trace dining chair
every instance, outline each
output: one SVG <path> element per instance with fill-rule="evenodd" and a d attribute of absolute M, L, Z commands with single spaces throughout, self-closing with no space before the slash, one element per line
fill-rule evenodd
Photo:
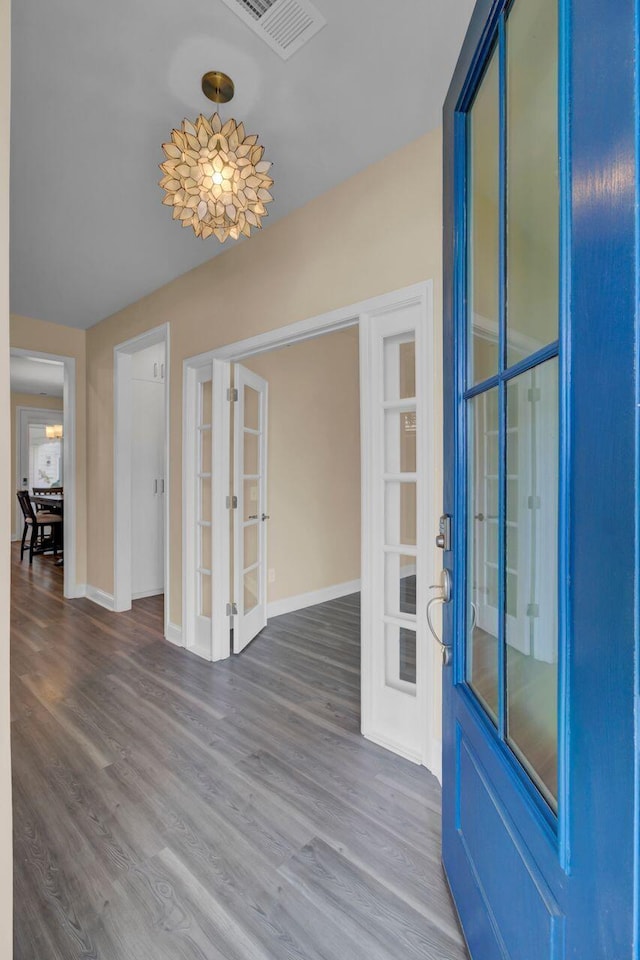
<path fill-rule="evenodd" d="M 34 486 L 32 489 L 33 496 L 63 495 L 63 486 L 47 487 L 38 487 Z M 48 512 L 51 510 L 47 505 L 35 503 L 36 512 Z"/>
<path fill-rule="evenodd" d="M 36 513 L 27 490 L 16 491 L 24 520 L 24 526 L 21 543 L 20 561 L 22 562 L 26 546 L 27 532 L 31 530 L 29 545 L 29 563 L 32 564 L 34 554 L 43 553 L 47 550 L 52 550 L 57 557 L 60 530 L 63 521 L 60 515 L 48 513 L 41 511 Z M 48 535 L 45 529 L 50 527 Z"/>

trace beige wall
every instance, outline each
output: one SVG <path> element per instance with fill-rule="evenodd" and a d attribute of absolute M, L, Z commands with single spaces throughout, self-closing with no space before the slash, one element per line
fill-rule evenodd
<path fill-rule="evenodd" d="M 0 504 L 4 505 L 0 511 L 0 947 L 0 957 L 10 960 L 12 956 L 12 923 L 13 901 L 12 878 L 12 831 L 9 698 L 9 545 L 12 514 L 8 508 L 11 487 L 10 460 L 6 446 L 10 436 L 9 417 L 10 410 L 9 389 L 9 152 L 10 126 L 10 0 L 0 0 L 0 436 L 5 437 L 5 450 L 0 471 Z"/>
<path fill-rule="evenodd" d="M 63 402 L 61 398 L 21 393 L 11 391 L 10 401 L 11 431 L 11 472 L 12 484 L 10 501 L 14 519 L 13 528 L 13 536 L 22 536 L 22 525 L 18 521 L 19 514 L 16 507 L 16 491 L 23 488 L 16 485 L 17 469 L 17 434 L 16 413 L 18 407 L 26 407 L 39 409 L 58 410 L 63 411 Z"/>
<path fill-rule="evenodd" d="M 11 347 L 76 358 L 76 521 L 77 525 L 76 542 L 76 576 L 78 584 L 86 584 L 87 557 L 86 518 L 86 474 L 87 454 L 86 431 L 86 331 L 16 315 L 11 315 Z M 111 430 L 113 417 L 108 423 Z"/>
<path fill-rule="evenodd" d="M 436 322 L 439 330 L 441 313 L 441 132 L 436 130 L 394 153 L 259 233 L 87 331 L 88 543 L 88 582 L 108 593 L 113 593 L 113 346 L 161 323 L 171 323 L 170 522 L 171 568 L 169 597 L 171 621 L 181 623 L 181 528 L 182 362 L 189 356 L 426 279 L 434 280 Z"/>
<path fill-rule="evenodd" d="M 268 602 L 303 594 L 360 578 L 360 455 L 359 344 L 357 328 L 351 328 L 244 361 L 244 365 L 269 383 L 268 437 L 268 567 L 275 571 L 276 580 L 268 585 Z"/>

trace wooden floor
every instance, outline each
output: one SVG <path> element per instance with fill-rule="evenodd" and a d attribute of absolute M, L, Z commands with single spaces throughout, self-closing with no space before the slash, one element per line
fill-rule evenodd
<path fill-rule="evenodd" d="M 137 601 L 131 613 L 112 614 L 86 600 L 63 601 L 61 571 L 45 558 L 35 558 L 33 569 L 13 563 L 13 738 L 15 857 L 15 960 L 294 960 L 463 960 L 465 954 L 439 862 L 440 796 L 436 781 L 427 772 L 365 741 L 359 734 L 358 596 L 276 618 L 241 656 L 214 666 L 178 650 L 161 639 L 162 608 L 158 600 Z"/>

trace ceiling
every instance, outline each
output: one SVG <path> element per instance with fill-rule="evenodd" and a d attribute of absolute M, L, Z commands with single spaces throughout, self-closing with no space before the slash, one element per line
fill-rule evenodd
<path fill-rule="evenodd" d="M 12 355 L 10 361 L 10 383 L 12 392 L 16 392 L 57 397 L 63 397 L 64 371 L 64 366 L 62 362 L 34 359 L 29 357 Z"/>
<path fill-rule="evenodd" d="M 314 0 L 328 24 L 286 63 L 220 0 L 112 0 L 100 4 L 77 0 L 23 0 L 13 5 L 12 65 L 11 309 L 17 313 L 85 329 L 229 247 L 212 238 L 203 241 L 173 221 L 158 186 L 161 145 L 184 117 L 214 110 L 199 88 L 202 73 L 217 68 L 233 76 L 237 96 L 221 113 L 244 121 L 248 133 L 258 133 L 273 167 L 275 201 L 269 205 L 267 225 L 439 124 L 442 105 L 474 0 Z"/>

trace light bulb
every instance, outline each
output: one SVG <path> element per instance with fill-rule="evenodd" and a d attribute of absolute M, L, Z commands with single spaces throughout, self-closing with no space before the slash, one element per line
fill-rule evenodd
<path fill-rule="evenodd" d="M 219 172 L 215 171 L 212 178 L 214 183 L 219 185 L 222 184 L 223 180 L 222 174 Z"/>

